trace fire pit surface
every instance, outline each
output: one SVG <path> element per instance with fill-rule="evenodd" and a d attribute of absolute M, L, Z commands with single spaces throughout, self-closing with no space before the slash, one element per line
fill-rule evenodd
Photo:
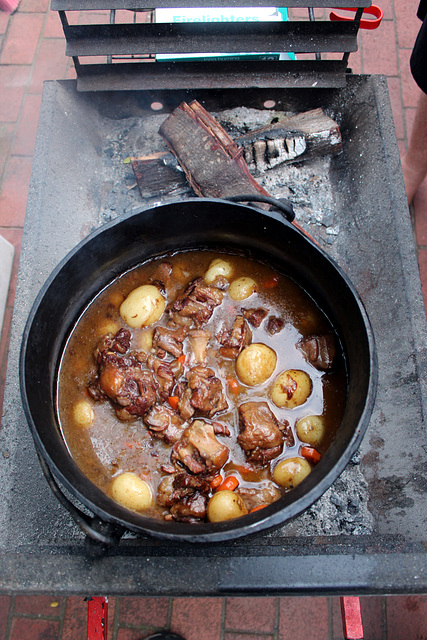
<path fill-rule="evenodd" d="M 0 443 L 0 589 L 6 591 L 159 595 L 184 593 L 192 595 L 354 592 L 423 592 L 427 591 L 426 538 L 427 442 L 423 417 L 426 407 L 426 326 L 413 240 L 385 79 L 375 76 L 348 76 L 345 88 L 330 89 L 252 90 L 77 93 L 74 81 L 47 82 L 45 86 L 27 212 L 15 307 Z M 172 545 L 126 533 L 120 544 L 95 561 L 88 557 L 83 535 L 51 492 L 42 475 L 21 404 L 18 381 L 18 359 L 22 332 L 32 303 L 47 275 L 76 243 L 105 221 L 127 215 L 160 198 L 141 199 L 125 157 L 165 149 L 157 128 L 175 106 L 196 97 L 224 126 L 233 128 L 233 122 L 274 116 L 263 104 L 270 100 L 274 110 L 294 113 L 320 106 L 340 124 L 344 148 L 340 155 L 276 169 L 262 178 L 271 195 L 288 197 L 294 203 L 298 220 L 335 259 L 351 278 L 366 305 L 376 337 L 379 360 L 379 389 L 374 413 L 362 446 L 343 474 L 315 505 L 295 520 L 274 532 L 218 545 L 200 546 Z M 154 102 L 164 105 L 160 112 L 150 107 Z M 193 194 L 185 190 L 178 195 L 185 198 Z"/>

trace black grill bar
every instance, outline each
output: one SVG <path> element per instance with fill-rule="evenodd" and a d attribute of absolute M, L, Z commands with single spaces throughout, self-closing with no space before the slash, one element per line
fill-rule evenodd
<path fill-rule="evenodd" d="M 125 9 L 129 9 L 129 0 L 80 0 L 77 2 L 74 0 L 52 0 L 51 5 L 51 10 L 62 11 L 67 11 Z M 328 0 L 287 0 L 284 4 L 287 8 L 302 7 L 335 8 L 345 8 L 368 7 L 372 4 L 370 0 Z M 179 6 L 184 6 L 190 8 L 198 8 L 202 5 L 204 8 L 215 7 L 259 7 L 270 6 L 266 0 L 230 1 L 232 0 L 202 0 L 186 0 Z M 176 0 L 155 0 L 154 4 L 148 6 L 144 0 L 132 0 L 132 9 L 143 10 L 149 11 L 155 8 L 173 8 L 177 7 Z"/>
<path fill-rule="evenodd" d="M 316 22 L 270 22 L 236 23 L 130 24 L 69 26 L 64 30 L 67 41 L 66 56 L 85 56 L 148 53 L 189 53 L 220 52 L 229 53 L 252 52 L 303 52 L 307 53 L 324 52 L 353 52 L 357 50 L 357 26 L 352 22 L 344 23 L 320 21 Z"/>
<path fill-rule="evenodd" d="M 245 82 L 245 88 L 301 88 L 305 87 L 320 88 L 339 88 L 345 86 L 346 61 L 316 61 L 315 68 L 312 61 L 300 61 L 297 66 L 291 61 L 259 60 L 261 61 L 235 61 L 231 64 L 221 65 L 221 71 L 218 70 L 218 62 L 181 62 L 129 63 L 81 65 L 78 72 L 77 90 L 84 91 L 118 90 L 172 90 L 180 88 L 190 89 L 242 89 L 242 77 Z"/>

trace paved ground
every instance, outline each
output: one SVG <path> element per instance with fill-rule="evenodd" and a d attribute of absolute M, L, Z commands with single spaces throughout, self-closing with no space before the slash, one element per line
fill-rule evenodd
<path fill-rule="evenodd" d="M 0 406 L 4 381 L 17 268 L 42 90 L 44 80 L 73 77 L 73 70 L 64 54 L 65 46 L 58 15 L 49 11 L 48 0 L 21 0 L 18 10 L 11 16 L 0 11 L 0 233 L 17 248 L 0 347 Z M 337 640 L 343 638 L 338 597 L 282 598 L 172 598 L 112 598 L 109 604 L 109 637 L 113 640 L 139 640 L 155 628 L 170 628 L 185 635 L 188 640 Z M 383 74 L 387 76 L 397 138 L 401 152 L 405 151 L 419 94 L 410 74 L 408 63 L 413 43 L 420 24 L 415 15 L 418 0 L 378 0 L 385 14 L 380 30 L 360 32 L 360 50 L 349 59 L 354 73 Z M 54 594 L 39 596 L 0 596 L 0 640 L 77 640 L 85 637 L 87 605 L 80 597 L 58 598 Z M 380 596 L 361 599 L 366 640 L 427 640 L 427 596 Z M 416 195 L 412 212 L 422 285 L 427 300 L 427 180 Z M 76 21 L 82 19 L 78 13 L 74 17 Z"/>

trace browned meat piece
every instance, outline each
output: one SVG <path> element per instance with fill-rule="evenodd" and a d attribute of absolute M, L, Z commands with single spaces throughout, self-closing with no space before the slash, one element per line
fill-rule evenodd
<path fill-rule="evenodd" d="M 153 334 L 153 347 L 159 350 L 163 350 L 178 358 L 183 352 L 183 346 L 182 344 L 187 334 L 186 330 L 184 327 L 174 330 L 163 327 L 157 327 Z"/>
<path fill-rule="evenodd" d="M 229 428 L 225 425 L 221 423 L 217 422 L 213 422 L 212 424 L 214 431 L 215 435 L 223 435 L 229 437 L 231 434 Z"/>
<path fill-rule="evenodd" d="M 245 451 L 248 459 L 261 462 L 263 464 L 277 456 L 282 450 L 284 437 L 280 429 L 280 424 L 270 409 L 266 402 L 247 402 L 240 405 L 239 410 L 240 425 L 241 431 L 237 439 L 239 443 Z"/>
<path fill-rule="evenodd" d="M 153 370 L 158 386 L 158 394 L 161 400 L 167 400 L 172 394 L 173 388 L 176 382 L 170 363 L 164 361 L 152 355 L 148 357 L 147 363 L 148 367 Z"/>
<path fill-rule="evenodd" d="M 117 409 L 124 408 L 130 415 L 142 416 L 156 403 L 156 392 L 158 385 L 151 371 L 143 370 L 140 363 L 132 356 L 119 356 L 111 351 L 104 351 L 98 355 L 99 373 L 99 388 L 114 404 L 118 405 Z"/>
<path fill-rule="evenodd" d="M 206 472 L 215 469 L 219 469 L 226 463 L 229 453 L 228 447 L 220 443 L 215 436 L 213 426 L 200 420 L 196 420 L 184 432 L 179 442 L 174 445 L 171 456 L 171 459 L 179 462 L 187 467 L 191 472 L 196 474 Z"/>
<path fill-rule="evenodd" d="M 273 503 L 281 497 L 281 492 L 272 482 L 268 482 L 263 486 L 259 488 L 252 488 L 238 487 L 235 492 L 241 496 L 248 510 L 249 511 L 256 507 Z"/>
<path fill-rule="evenodd" d="M 219 343 L 223 345 L 223 346 L 219 348 L 219 353 L 224 357 L 232 359 L 236 359 L 243 348 L 250 344 L 252 339 L 252 333 L 246 321 L 242 315 L 238 315 L 236 318 L 230 331 L 223 329 L 217 337 Z"/>
<path fill-rule="evenodd" d="M 268 319 L 266 329 L 269 334 L 272 335 L 279 333 L 283 328 L 285 323 L 284 319 L 274 316 L 270 316 Z"/>
<path fill-rule="evenodd" d="M 166 289 L 170 281 L 170 277 L 172 272 L 172 266 L 169 262 L 165 261 L 159 264 L 156 270 L 151 279 L 151 283 L 159 289 L 162 294 L 166 293 Z"/>
<path fill-rule="evenodd" d="M 186 382 L 180 382 L 176 387 L 175 392 L 179 399 L 178 402 L 178 411 L 180 415 L 183 420 L 187 420 L 191 418 L 194 414 L 195 410 L 191 403 L 192 391 L 188 386 Z"/>
<path fill-rule="evenodd" d="M 292 447 L 295 445 L 295 441 L 291 426 L 290 426 L 289 422 L 286 420 L 279 424 L 279 429 L 282 431 L 284 438 L 285 443 L 287 447 Z"/>
<path fill-rule="evenodd" d="M 216 287 L 207 285 L 202 277 L 198 277 L 191 282 L 185 290 L 182 296 L 179 296 L 172 305 L 169 311 L 171 319 L 181 325 L 180 319 L 190 320 L 194 323 L 196 327 L 200 327 L 210 319 L 214 310 L 222 301 L 224 293 Z"/>
<path fill-rule="evenodd" d="M 211 332 L 201 329 L 195 329 L 190 331 L 188 335 L 189 343 L 193 358 L 196 363 L 204 363 L 206 356 L 206 351 L 207 345 L 211 337 Z"/>
<path fill-rule="evenodd" d="M 253 308 L 249 309 L 241 309 L 242 313 L 245 318 L 253 327 L 258 328 L 264 318 L 268 315 L 268 311 L 262 308 Z"/>
<path fill-rule="evenodd" d="M 334 359 L 336 355 L 336 345 L 334 336 L 331 334 L 324 334 L 320 335 L 314 335 L 303 338 L 297 343 L 297 347 L 303 354 L 306 360 L 316 368 L 319 370 L 327 371 L 332 369 Z"/>
<path fill-rule="evenodd" d="M 174 444 L 179 440 L 184 430 L 184 422 L 178 415 L 178 414 L 169 407 L 164 405 L 156 405 L 144 416 L 144 422 L 151 432 L 156 436 L 162 439 L 168 444 Z"/>
<path fill-rule="evenodd" d="M 206 517 L 207 497 L 210 489 L 209 482 L 205 478 L 198 476 L 194 476 L 184 472 L 163 478 L 158 488 L 157 495 L 157 502 L 163 506 L 170 507 L 170 511 L 173 519 L 183 522 L 197 522 Z"/>
<path fill-rule="evenodd" d="M 121 354 L 125 354 L 130 347 L 131 336 L 131 332 L 126 329 L 122 328 L 114 335 L 110 333 L 104 336 L 97 348 L 94 355 L 96 361 L 100 353 L 106 350 L 111 350 Z"/>
<path fill-rule="evenodd" d="M 174 520 L 179 522 L 196 523 L 205 518 L 207 513 L 207 496 L 197 492 L 193 493 L 193 494 L 186 496 L 180 501 L 176 503 L 170 508 L 170 512 Z"/>
<path fill-rule="evenodd" d="M 190 402 L 192 407 L 202 413 L 211 417 L 218 412 L 227 409 L 228 405 L 222 386 L 220 379 L 216 377 L 213 370 L 202 365 L 198 365 L 190 370 L 187 375 L 188 382 L 188 386 L 192 391 Z"/>

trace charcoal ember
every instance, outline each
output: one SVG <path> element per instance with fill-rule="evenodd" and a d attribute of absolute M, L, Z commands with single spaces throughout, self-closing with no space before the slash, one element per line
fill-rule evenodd
<path fill-rule="evenodd" d="M 231 331 L 223 328 L 217 338 L 218 342 L 222 345 L 219 349 L 219 353 L 224 357 L 232 359 L 236 359 L 242 350 L 252 342 L 252 333 L 243 315 L 238 315 L 234 321 Z"/>
<path fill-rule="evenodd" d="M 306 360 L 316 368 L 319 370 L 327 371 L 332 369 L 334 360 L 336 356 L 336 342 L 333 334 L 323 334 L 321 335 L 313 335 L 302 338 L 297 344 L 297 348 L 302 352 Z"/>

